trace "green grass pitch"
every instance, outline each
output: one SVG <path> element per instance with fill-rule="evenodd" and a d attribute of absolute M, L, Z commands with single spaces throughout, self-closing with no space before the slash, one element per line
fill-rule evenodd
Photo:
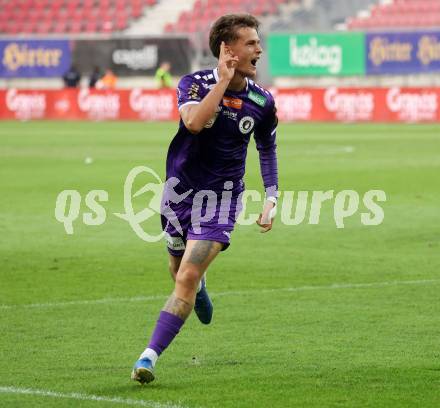
<path fill-rule="evenodd" d="M 361 195 L 372 188 L 386 191 L 385 218 L 380 226 L 362 226 L 359 213 L 346 220 L 346 228 L 337 230 L 333 218 L 333 201 L 324 202 L 319 225 L 284 226 L 279 220 L 270 234 L 260 234 L 257 226 L 237 226 L 229 249 L 218 258 L 208 272 L 208 285 L 215 307 L 213 324 L 203 327 L 193 314 L 175 341 L 157 363 L 155 382 L 143 387 L 129 381 L 132 365 L 146 344 L 159 311 L 172 288 L 164 242 L 146 243 L 137 237 L 127 223 L 111 214 L 123 211 L 123 183 L 130 169 L 145 164 L 163 176 L 167 147 L 177 124 L 119 123 L 0 122 L 0 262 L 0 407 L 91 407 L 126 406 L 222 408 L 249 407 L 438 407 L 440 403 L 440 125 L 372 125 L 338 124 L 279 125 L 278 136 L 280 190 L 356 190 Z M 84 198 L 89 190 L 102 189 L 109 193 L 106 222 L 99 226 L 85 226 L 80 218 L 74 222 L 74 235 L 68 235 L 54 217 L 55 197 L 64 189 L 77 189 Z M 246 187 L 262 190 L 255 143 L 250 144 L 247 164 Z M 159 229 L 159 218 L 147 220 L 145 228 Z M 85 157 L 93 157 L 93 164 L 84 164 Z M 80 215 L 88 211 L 83 202 Z"/>

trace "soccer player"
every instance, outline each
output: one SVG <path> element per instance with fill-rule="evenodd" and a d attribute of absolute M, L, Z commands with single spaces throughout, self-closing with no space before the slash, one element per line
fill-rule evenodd
<path fill-rule="evenodd" d="M 241 194 L 244 189 L 243 179 L 248 142 L 253 132 L 259 154 L 261 173 L 266 192 L 266 200 L 257 223 L 261 228 L 261 232 L 268 232 L 272 227 L 273 212 L 276 204 L 278 184 L 276 148 L 275 142 L 277 121 L 274 99 L 270 93 L 255 83 L 256 65 L 262 53 L 258 32 L 259 22 L 253 16 L 245 14 L 231 14 L 219 18 L 212 26 L 209 38 L 210 49 L 219 62 L 215 69 L 200 71 L 183 77 L 178 84 L 178 105 L 181 118 L 178 131 L 169 147 L 166 166 L 167 181 L 176 178 L 179 184 L 173 184 L 173 192 L 183 199 L 171 200 L 165 187 L 162 203 L 169 208 L 174 218 L 162 215 L 162 224 L 167 236 L 170 272 L 175 282 L 175 288 L 160 314 L 148 346 L 135 364 L 132 373 L 132 379 L 141 383 L 148 383 L 154 379 L 154 367 L 158 358 L 178 333 L 193 309 L 202 323 L 209 324 L 212 318 L 213 309 L 211 301 L 206 290 L 205 271 L 218 254 L 229 246 L 231 233 L 241 208 Z M 198 193 L 210 190 L 220 198 L 229 197 L 231 202 L 225 206 L 222 199 L 214 200 L 212 217 L 201 216 L 194 224 L 194 208 L 199 205 L 201 214 L 208 211 L 208 204 L 204 201 L 195 204 Z"/>

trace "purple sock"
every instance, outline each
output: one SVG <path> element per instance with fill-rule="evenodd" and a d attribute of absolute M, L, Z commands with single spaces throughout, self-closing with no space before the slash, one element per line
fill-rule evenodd
<path fill-rule="evenodd" d="M 156 352 L 158 356 L 166 349 L 175 337 L 179 332 L 184 322 L 181 318 L 177 316 L 165 311 L 161 311 L 148 347 L 152 349 Z"/>

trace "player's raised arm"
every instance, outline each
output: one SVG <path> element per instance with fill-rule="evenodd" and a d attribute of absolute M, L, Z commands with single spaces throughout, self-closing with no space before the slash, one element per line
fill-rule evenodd
<path fill-rule="evenodd" d="M 221 45 L 218 66 L 219 81 L 214 86 L 199 103 L 183 106 L 180 111 L 181 117 L 186 127 L 191 133 L 196 134 L 200 132 L 208 122 L 215 114 L 217 109 L 228 86 L 235 73 L 235 68 L 238 62 L 238 57 L 232 55 L 227 46 L 222 41 Z"/>

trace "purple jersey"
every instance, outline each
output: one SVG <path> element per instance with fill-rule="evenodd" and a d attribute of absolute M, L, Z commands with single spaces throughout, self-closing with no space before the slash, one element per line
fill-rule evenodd
<path fill-rule="evenodd" d="M 174 176 L 180 180 L 179 191 L 186 191 L 191 189 L 195 191 L 210 190 L 217 192 L 223 191 L 225 181 L 234 182 L 233 192 L 237 194 L 244 190 L 243 180 L 248 143 L 253 132 L 260 158 L 261 172 L 268 196 L 275 196 L 278 186 L 276 147 L 275 141 L 277 120 L 273 95 L 250 79 L 246 79 L 246 87 L 241 91 L 235 92 L 227 90 L 224 95 L 215 115 L 205 126 L 201 132 L 195 135 L 189 132 L 181 119 L 178 131 L 170 145 L 167 160 L 167 179 Z M 183 77 L 178 84 L 178 104 L 179 110 L 186 105 L 199 103 L 215 84 L 218 80 L 217 69 L 200 71 Z"/>

